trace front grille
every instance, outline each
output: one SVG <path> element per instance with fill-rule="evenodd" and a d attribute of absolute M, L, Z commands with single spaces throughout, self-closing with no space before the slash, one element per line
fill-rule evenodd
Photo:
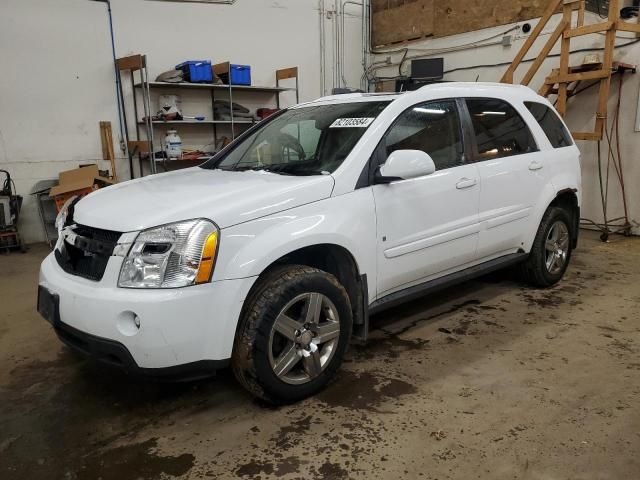
<path fill-rule="evenodd" d="M 109 259 L 122 233 L 80 225 L 76 225 L 73 231 L 77 237 L 74 245 L 64 240 L 60 248 L 55 250 L 55 258 L 62 269 L 67 273 L 100 282 L 104 274 Z"/>

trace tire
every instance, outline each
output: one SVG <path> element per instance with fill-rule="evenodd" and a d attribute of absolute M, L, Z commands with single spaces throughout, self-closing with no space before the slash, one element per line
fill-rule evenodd
<path fill-rule="evenodd" d="M 247 299 L 236 335 L 232 357 L 232 368 L 237 379 L 252 394 L 272 404 L 286 404 L 295 402 L 319 392 L 333 379 L 342 362 L 350 340 L 353 320 L 351 306 L 347 292 L 334 276 L 318 269 L 305 266 L 291 265 L 275 269 L 261 279 Z"/>
<path fill-rule="evenodd" d="M 544 288 L 554 285 L 562 278 L 569 264 L 572 251 L 571 239 L 573 234 L 571 216 L 566 210 L 558 207 L 550 207 L 545 213 L 539 227 L 528 258 L 521 266 L 521 275 L 526 282 L 534 286 Z M 549 265 L 550 256 L 554 251 L 552 245 L 556 246 L 556 260 L 552 260 L 552 269 Z M 553 232 L 561 233 L 555 241 Z M 547 240 L 551 241 L 549 245 Z"/>

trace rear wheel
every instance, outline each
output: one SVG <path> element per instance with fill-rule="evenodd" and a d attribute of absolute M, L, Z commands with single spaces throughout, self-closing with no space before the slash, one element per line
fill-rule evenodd
<path fill-rule="evenodd" d="M 522 266 L 522 272 L 525 280 L 538 287 L 549 287 L 558 282 L 563 276 L 569 263 L 572 251 L 571 244 L 571 217 L 567 211 L 558 207 L 550 207 L 545 213 L 538 230 L 528 259 Z"/>
<path fill-rule="evenodd" d="M 303 266 L 287 266 L 273 271 L 262 279 L 248 299 L 236 337 L 232 361 L 232 367 L 237 378 L 251 393 L 272 403 L 290 403 L 314 394 L 326 386 L 334 376 L 341 363 L 350 338 L 352 326 L 351 306 L 346 291 L 334 276 L 314 268 Z"/>

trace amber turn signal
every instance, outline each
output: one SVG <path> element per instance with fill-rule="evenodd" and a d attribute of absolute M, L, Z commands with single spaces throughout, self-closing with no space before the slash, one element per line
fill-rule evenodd
<path fill-rule="evenodd" d="M 217 232 L 212 232 L 207 238 L 204 244 L 202 256 L 199 268 L 195 280 L 195 284 L 200 284 L 209 282 L 211 280 L 214 264 L 217 247 Z"/>

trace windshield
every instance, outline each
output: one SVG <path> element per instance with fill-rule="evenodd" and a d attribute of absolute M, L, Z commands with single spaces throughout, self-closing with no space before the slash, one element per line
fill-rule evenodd
<path fill-rule="evenodd" d="M 276 173 L 292 175 L 318 175 L 333 173 L 342 163 L 373 121 L 390 102 L 376 101 L 312 106 L 289 110 L 270 120 L 236 145 L 227 154 L 203 164 L 203 168 L 237 171 L 248 170 L 263 170 Z"/>

